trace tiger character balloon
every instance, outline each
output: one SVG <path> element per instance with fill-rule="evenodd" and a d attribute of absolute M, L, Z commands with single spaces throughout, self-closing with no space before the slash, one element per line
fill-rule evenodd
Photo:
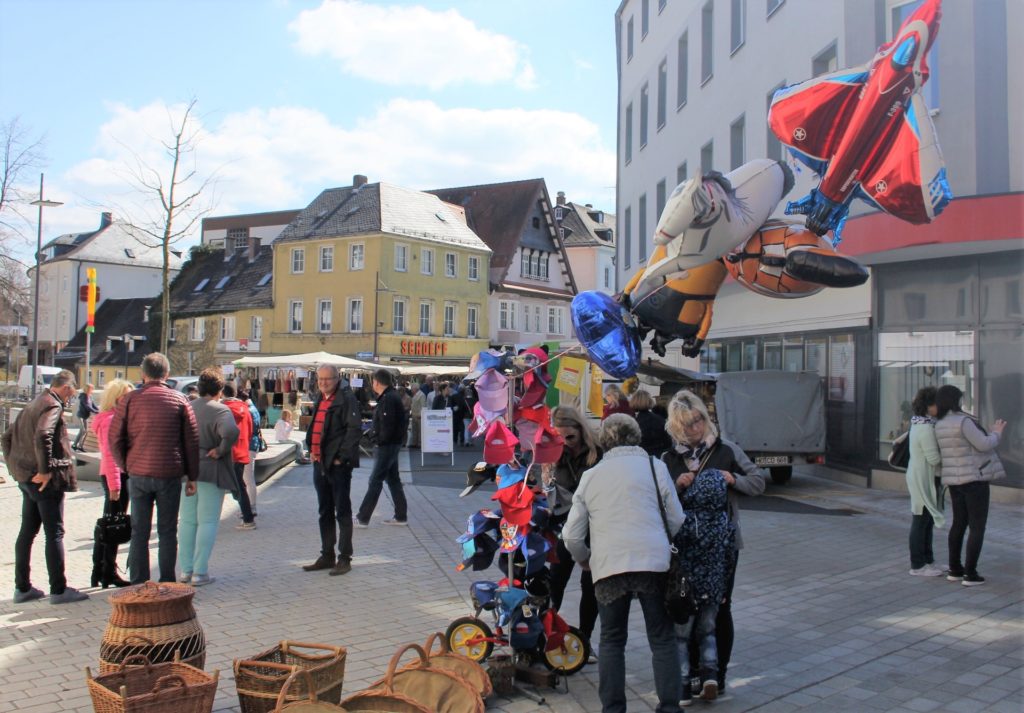
<path fill-rule="evenodd" d="M 724 256 L 724 263 L 728 271 L 737 281 L 758 294 L 776 298 L 798 298 L 817 293 L 825 287 L 851 287 L 863 284 L 869 277 L 867 270 L 855 260 L 837 253 L 829 241 L 817 235 L 797 222 L 782 220 L 769 220 L 744 243 Z"/>

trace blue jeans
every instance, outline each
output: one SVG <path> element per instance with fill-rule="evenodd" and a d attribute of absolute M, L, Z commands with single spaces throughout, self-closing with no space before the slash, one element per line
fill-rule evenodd
<path fill-rule="evenodd" d="M 174 582 L 177 553 L 177 526 L 182 485 L 180 477 L 158 478 L 131 474 L 128 480 L 131 507 L 132 529 L 128 561 L 131 584 L 142 584 L 150 579 L 149 542 L 151 533 L 154 504 L 157 511 L 159 582 Z"/>
<path fill-rule="evenodd" d="M 198 482 L 196 495 L 186 496 L 181 499 L 179 529 L 179 564 L 183 574 L 191 573 L 199 575 L 208 575 L 210 557 L 215 543 L 223 502 L 226 492 L 212 483 Z"/>
<path fill-rule="evenodd" d="M 63 491 L 58 491 L 52 479 L 45 490 L 40 491 L 38 484 L 30 482 L 18 484 L 22 494 L 22 509 L 21 526 L 15 544 L 15 587 L 22 592 L 27 592 L 31 589 L 30 570 L 30 561 L 32 544 L 41 527 L 44 531 L 45 541 L 45 555 L 51 594 L 62 594 L 66 588 L 65 567 L 63 508 L 65 496 Z"/>
<path fill-rule="evenodd" d="M 368 523 L 375 509 L 385 482 L 387 483 L 395 508 L 394 518 L 404 522 L 407 518 L 407 504 L 399 474 L 398 461 L 401 444 L 378 446 L 374 467 L 371 473 L 366 493 L 357 514 L 359 521 L 363 523 Z"/>
<path fill-rule="evenodd" d="M 698 676 L 702 680 L 716 680 L 718 676 L 718 663 L 716 633 L 716 621 L 719 605 L 715 603 L 701 605 L 696 614 L 691 616 L 685 624 L 675 625 L 680 661 L 686 661 L 688 670 L 685 680 Z M 699 653 L 699 671 L 695 671 L 689 653 L 691 638 Z"/>
<path fill-rule="evenodd" d="M 678 713 L 681 690 L 679 655 L 672 622 L 665 608 L 663 592 L 649 593 L 637 592 L 636 596 L 643 610 L 648 640 L 651 651 L 656 693 L 658 697 L 657 713 Z M 634 594 L 627 594 L 608 604 L 599 604 L 601 626 L 599 658 L 599 692 L 603 713 L 624 713 L 626 709 L 625 678 L 625 646 L 627 641 L 630 604 Z"/>
<path fill-rule="evenodd" d="M 321 553 L 323 557 L 332 561 L 336 559 L 335 546 L 338 548 L 337 559 L 350 561 L 353 553 L 352 537 L 353 527 L 350 493 L 352 469 L 341 465 L 330 465 L 325 470 L 321 462 L 315 461 L 313 465 L 313 479 L 318 502 L 319 527 L 322 545 Z"/>

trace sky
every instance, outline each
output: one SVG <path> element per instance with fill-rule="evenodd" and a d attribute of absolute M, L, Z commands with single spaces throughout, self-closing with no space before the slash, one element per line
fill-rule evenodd
<path fill-rule="evenodd" d="M 324 188 L 350 185 L 354 173 L 418 190 L 543 177 L 550 192 L 565 191 L 569 200 L 614 210 L 616 86 L 614 16 L 619 0 L 160 0 L 0 0 L 0 123 L 16 118 L 32 135 L 43 139 L 45 197 L 66 205 L 44 211 L 44 242 L 62 233 L 94 230 L 103 210 L 140 217 L 154 213 L 153 195 L 139 193 L 130 179 L 138 160 L 168 176 L 170 167 L 161 147 L 189 100 L 196 99 L 195 181 L 213 178 L 202 203 L 216 215 L 303 208 Z M 31 256 L 36 226 L 34 211 L 24 231 L 24 255 Z M 27 190 L 38 194 L 38 173 L 31 174 Z"/>

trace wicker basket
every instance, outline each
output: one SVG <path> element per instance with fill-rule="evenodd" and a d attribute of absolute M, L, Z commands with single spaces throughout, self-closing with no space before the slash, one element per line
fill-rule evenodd
<path fill-rule="evenodd" d="M 489 696 L 493 691 L 492 682 L 486 670 L 478 663 L 470 658 L 451 651 L 447 637 L 438 632 L 429 636 L 424 646 L 431 668 L 439 668 L 457 675 L 464 679 L 474 687 L 482 698 Z M 420 667 L 417 661 L 404 666 L 401 670 Z M 432 649 L 435 641 L 440 641 L 440 651 L 435 653 Z"/>
<path fill-rule="evenodd" d="M 314 683 L 309 670 L 292 667 L 292 671 L 283 683 L 275 705 L 271 710 L 275 713 L 348 713 L 348 709 L 342 707 L 334 703 L 319 700 L 314 690 Z M 300 687 L 293 685 L 298 681 L 302 682 L 302 687 L 309 693 L 298 700 L 288 701 L 295 693 L 291 690 L 294 686 L 296 690 Z"/>
<path fill-rule="evenodd" d="M 108 597 L 113 609 L 109 621 L 110 625 L 125 628 L 151 627 L 182 623 L 196 617 L 192 602 L 196 590 L 189 585 L 174 583 L 164 583 L 158 584 L 150 581 L 120 590 Z"/>
<path fill-rule="evenodd" d="M 138 629 L 114 630 L 120 634 L 117 638 L 110 638 L 110 626 L 105 633 L 100 648 L 100 673 L 118 670 L 123 662 L 135 656 L 141 656 L 154 664 L 171 662 L 177 657 L 184 663 L 201 669 L 205 666 L 205 638 L 202 629 L 196 624 L 187 623 L 165 627 L 154 627 Z M 144 634 L 163 636 L 155 640 Z"/>
<path fill-rule="evenodd" d="M 399 648 L 391 660 L 385 677 L 373 684 L 369 688 L 346 699 L 342 704 L 346 709 L 390 711 L 394 709 L 385 705 L 374 707 L 378 702 L 372 698 L 392 698 L 398 695 L 412 700 L 432 713 L 484 713 L 484 704 L 475 687 L 457 674 L 439 667 L 434 667 L 423 649 L 415 644 L 408 644 Z M 403 654 L 411 649 L 420 657 L 415 665 L 398 670 L 398 664 Z"/>
<path fill-rule="evenodd" d="M 87 684 L 92 700 L 95 713 L 208 713 L 212 711 L 219 675 L 218 670 L 210 674 L 176 660 L 170 663 L 152 664 L 144 657 L 140 656 L 122 663 L 118 670 L 93 677 L 90 668 L 86 668 Z"/>
<path fill-rule="evenodd" d="M 307 670 L 310 678 L 301 677 L 293 683 L 290 696 L 292 701 L 306 698 L 309 692 L 306 685 L 310 685 L 318 700 L 336 704 L 340 701 L 344 677 L 347 652 L 343 647 L 284 640 L 276 646 L 249 659 L 235 660 L 233 665 L 236 688 L 242 713 L 267 713 L 273 709 L 284 684 L 294 669 Z M 314 649 L 314 653 L 299 649 Z"/>

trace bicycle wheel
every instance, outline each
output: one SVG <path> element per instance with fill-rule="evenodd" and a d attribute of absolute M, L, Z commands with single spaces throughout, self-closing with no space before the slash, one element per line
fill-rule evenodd
<path fill-rule="evenodd" d="M 489 639 L 493 636 L 492 632 L 485 622 L 475 617 L 462 617 L 452 622 L 445 633 L 450 649 L 454 652 L 465 656 L 478 663 L 487 659 L 493 651 L 493 642 L 485 639 Z"/>
<path fill-rule="evenodd" d="M 577 672 L 585 666 L 590 654 L 590 644 L 582 635 L 576 627 L 570 627 L 564 638 L 562 646 L 543 652 L 543 661 L 548 667 L 565 675 L 570 675 Z"/>

